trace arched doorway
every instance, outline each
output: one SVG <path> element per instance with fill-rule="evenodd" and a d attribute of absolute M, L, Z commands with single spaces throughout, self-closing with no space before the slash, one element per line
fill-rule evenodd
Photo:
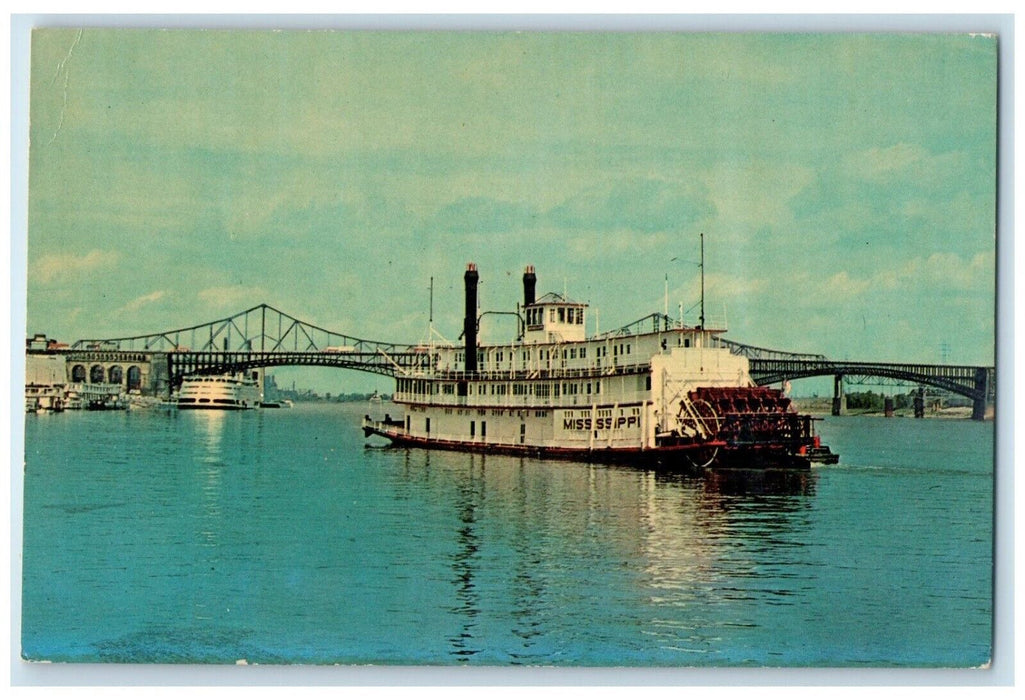
<path fill-rule="evenodd" d="M 127 377 L 127 386 L 128 390 L 141 390 L 141 369 L 137 366 L 132 366 L 128 368 Z"/>
<path fill-rule="evenodd" d="M 123 370 L 121 366 L 116 365 L 109 368 L 108 373 L 108 383 L 121 385 L 123 378 Z"/>
<path fill-rule="evenodd" d="M 90 383 L 96 384 L 103 383 L 105 373 L 103 367 L 100 365 L 95 365 L 90 368 L 89 379 Z"/>
<path fill-rule="evenodd" d="M 80 364 L 73 366 L 72 370 L 71 381 L 75 383 L 85 383 L 86 379 L 86 370 L 84 366 Z"/>

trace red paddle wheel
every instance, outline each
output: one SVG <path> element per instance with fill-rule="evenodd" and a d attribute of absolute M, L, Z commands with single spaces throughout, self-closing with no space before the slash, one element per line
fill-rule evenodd
<path fill-rule="evenodd" d="M 696 467 L 710 466 L 714 462 L 739 466 L 774 464 L 789 466 L 807 466 L 806 453 L 814 444 L 810 416 L 797 414 L 790 400 L 779 390 L 766 387 L 702 387 L 689 392 L 680 405 L 679 420 L 681 439 L 695 445 L 687 459 Z"/>

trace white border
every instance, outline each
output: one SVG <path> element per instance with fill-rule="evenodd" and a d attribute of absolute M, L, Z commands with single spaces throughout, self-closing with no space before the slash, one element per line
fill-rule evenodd
<path fill-rule="evenodd" d="M 3 290 L 9 336 L 0 353 L 0 391 L 10 398 L 0 406 L 0 430 L 10 427 L 8 452 L 11 466 L 10 537 L 10 623 L 5 668 L 11 686 L 316 686 L 408 687 L 435 686 L 474 688 L 481 686 L 642 686 L 648 694 L 659 686 L 802 686 L 787 691 L 787 697 L 821 686 L 988 686 L 1005 689 L 1014 683 L 1014 549 L 1013 392 L 1025 393 L 1014 381 L 1014 242 L 1013 238 L 1014 88 L 1014 19 L 1013 15 L 640 15 L 634 14 L 458 15 L 327 15 L 139 15 L 12 15 L 10 37 L 11 120 L 9 209 L 11 213 L 10 288 Z M 1000 80 L 997 343 L 998 388 L 996 418 L 997 448 L 995 641 L 992 667 L 988 670 L 846 669 L 603 669 L 399 667 L 233 667 L 60 664 L 27 664 L 19 658 L 20 643 L 22 474 L 24 416 L 20 384 L 10 379 L 24 376 L 24 357 L 19 344 L 25 333 L 25 269 L 27 214 L 27 165 L 29 41 L 31 29 L 38 26 L 185 27 L 249 28 L 448 29 L 727 31 L 980 31 L 999 34 Z M 676 3 L 641 3 L 632 4 L 631 11 L 665 12 L 679 9 Z M 432 9 L 436 12 L 480 11 L 479 6 L 451 3 Z M 558 2 L 536 8 L 526 1 L 504 11 L 553 10 Z M 362 9 L 380 12 L 394 3 L 375 2 Z M 314 3 L 315 10 L 336 9 L 332 3 Z M 893 3 L 860 9 L 896 10 Z M 730 9 L 734 3 L 718 3 L 715 10 Z M 137 11 L 135 4 L 112 11 Z M 803 11 L 820 9 L 810 4 Z"/>

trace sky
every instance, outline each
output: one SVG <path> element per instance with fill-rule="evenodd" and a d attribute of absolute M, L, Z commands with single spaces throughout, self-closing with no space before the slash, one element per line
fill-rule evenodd
<path fill-rule="evenodd" d="M 241 31 L 114 29 L 37 29 L 31 45 L 26 331 L 69 341 L 150 333 L 212 321 L 264 302 L 329 330 L 387 342 L 419 342 L 427 336 L 430 280 L 434 280 L 434 328 L 453 342 L 461 333 L 462 275 L 470 260 L 479 268 L 481 310 L 513 311 L 522 298 L 521 274 L 528 263 L 537 267 L 538 295 L 554 290 L 591 305 L 588 331 L 612 329 L 662 309 L 698 322 L 700 236 L 704 234 L 706 317 L 741 343 L 852 360 L 994 364 L 998 42 L 991 36 L 943 33 L 866 34 Z M 382 377 L 322 369 L 316 378 L 327 391 L 392 389 Z M 482 324 L 483 341 L 509 341 L 512 327 L 499 316 Z M 314 375 L 279 369 L 279 385 Z"/>

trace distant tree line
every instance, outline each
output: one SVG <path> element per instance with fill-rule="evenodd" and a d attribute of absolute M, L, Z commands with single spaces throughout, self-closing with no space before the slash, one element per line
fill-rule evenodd
<path fill-rule="evenodd" d="M 868 392 L 854 392 L 846 394 L 846 405 L 848 409 L 874 410 L 884 411 L 887 396 L 882 393 Z M 913 408 L 916 390 L 903 394 L 892 395 L 894 409 Z"/>
<path fill-rule="evenodd" d="M 328 393 L 325 400 L 339 402 L 355 402 L 368 401 L 375 395 L 372 393 L 342 393 L 335 395 Z M 390 400 L 390 395 L 386 394 L 378 394 L 382 400 Z"/>

